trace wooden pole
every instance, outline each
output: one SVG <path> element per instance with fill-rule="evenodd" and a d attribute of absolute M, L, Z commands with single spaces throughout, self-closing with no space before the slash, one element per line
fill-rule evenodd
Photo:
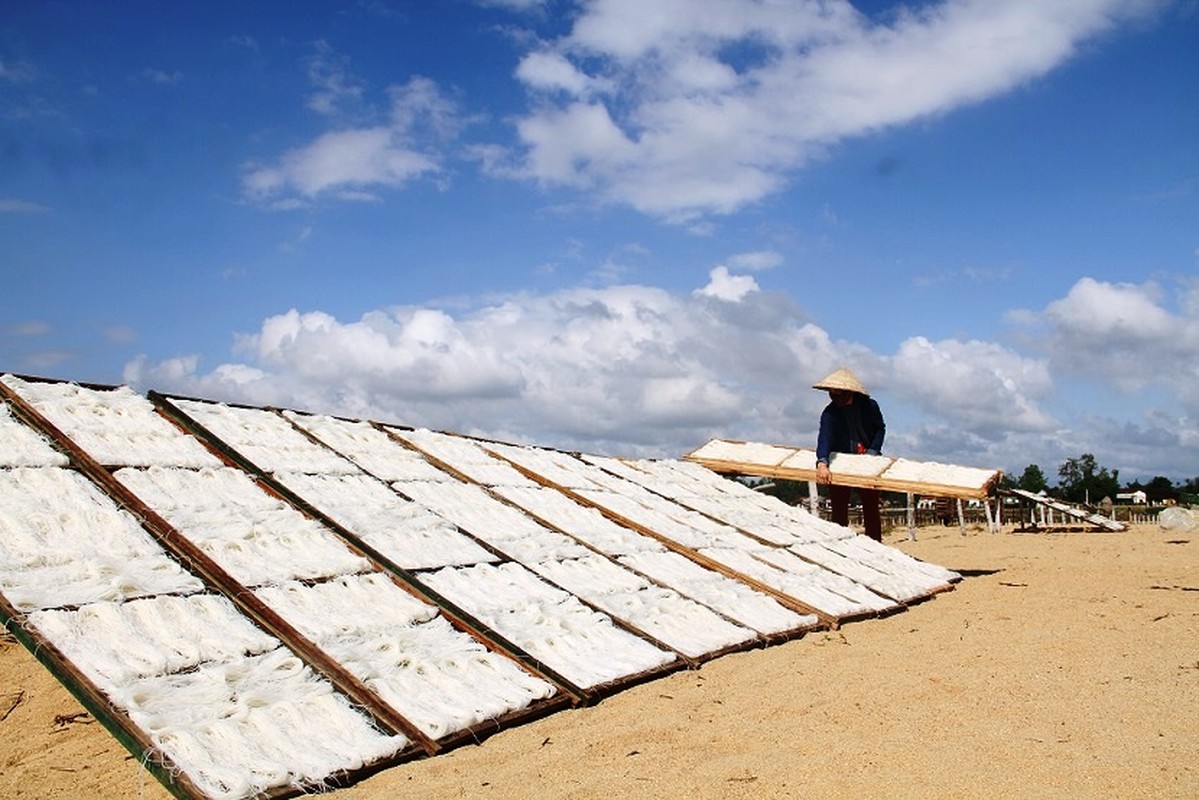
<path fill-rule="evenodd" d="M 956 502 L 957 512 L 960 530 L 960 534 L 964 536 L 966 535 L 966 525 L 963 505 L 963 501 L 959 498 Z"/>
<path fill-rule="evenodd" d="M 809 501 L 809 511 L 815 516 L 819 516 L 819 496 L 817 482 L 810 480 L 808 481 Z"/>
<path fill-rule="evenodd" d="M 915 495 L 910 492 L 907 495 L 907 513 L 908 535 L 909 541 L 916 541 L 915 509 L 914 502 Z"/>

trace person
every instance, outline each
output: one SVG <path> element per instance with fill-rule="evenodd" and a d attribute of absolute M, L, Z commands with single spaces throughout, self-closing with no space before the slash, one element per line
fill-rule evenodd
<path fill-rule="evenodd" d="M 817 482 L 828 485 L 833 521 L 848 527 L 848 512 L 851 489 L 847 486 L 832 485 L 829 464 L 833 452 L 880 455 L 885 434 L 885 423 L 880 407 L 856 376 L 848 368 L 841 367 L 814 385 L 814 389 L 827 391 L 831 400 L 821 413 L 816 455 L 817 459 Z M 876 489 L 859 489 L 866 535 L 881 542 L 880 492 Z"/>

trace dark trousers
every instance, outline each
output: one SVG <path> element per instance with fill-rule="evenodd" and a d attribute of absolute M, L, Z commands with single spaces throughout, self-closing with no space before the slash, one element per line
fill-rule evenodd
<path fill-rule="evenodd" d="M 880 495 L 879 490 L 863 489 L 858 489 L 859 496 L 862 503 L 865 535 L 877 541 L 881 541 Z M 832 512 L 832 521 L 848 527 L 851 487 L 835 485 L 830 485 L 829 490 Z"/>

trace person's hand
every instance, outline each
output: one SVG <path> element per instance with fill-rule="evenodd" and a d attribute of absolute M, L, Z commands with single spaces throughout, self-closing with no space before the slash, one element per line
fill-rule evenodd
<path fill-rule="evenodd" d="M 817 464 L 817 483 L 827 484 L 831 483 L 831 479 L 828 464 L 822 461 Z"/>

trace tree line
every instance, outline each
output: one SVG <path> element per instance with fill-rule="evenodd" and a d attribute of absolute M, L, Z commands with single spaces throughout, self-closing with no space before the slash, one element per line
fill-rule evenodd
<path fill-rule="evenodd" d="M 1028 465 L 1018 479 L 1005 475 L 1003 483 L 1006 488 L 1018 488 L 1035 494 L 1044 491 L 1049 495 L 1069 502 L 1096 505 L 1106 498 L 1115 501 L 1117 494 L 1143 490 L 1152 502 L 1170 501 L 1187 504 L 1199 503 L 1199 476 L 1177 484 L 1165 476 L 1157 476 L 1145 484 L 1137 480 L 1121 488 L 1117 469 L 1109 469 L 1100 465 L 1093 454 L 1085 453 L 1078 457 L 1068 459 L 1058 468 L 1058 484 L 1051 488 L 1041 467 L 1035 464 Z"/>

